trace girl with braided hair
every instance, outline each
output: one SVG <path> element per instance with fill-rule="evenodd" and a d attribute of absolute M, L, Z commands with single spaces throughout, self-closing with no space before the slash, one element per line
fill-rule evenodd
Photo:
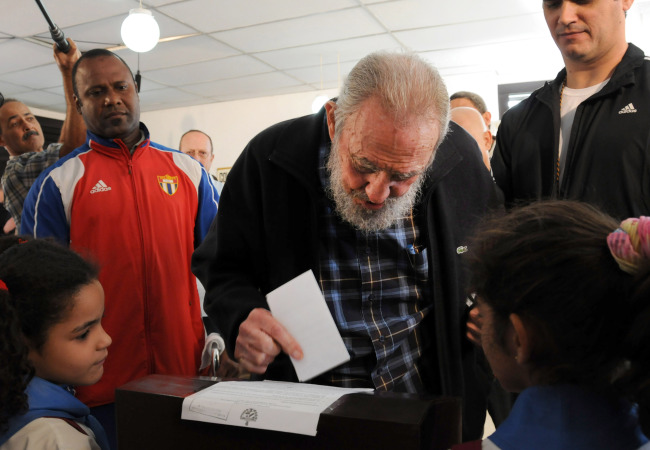
<path fill-rule="evenodd" d="M 72 386 L 95 384 L 101 377 L 111 339 L 102 328 L 101 321 L 104 309 L 103 289 L 97 279 L 98 269 L 73 252 L 51 241 L 43 240 L 31 240 L 26 237 L 8 236 L 0 239 L 0 450 L 28 449 L 53 449 L 64 448 L 109 450 L 104 431 L 85 405 L 75 398 Z"/>
<path fill-rule="evenodd" d="M 486 220 L 468 252 L 472 289 L 475 293 L 480 314 L 481 344 L 495 375 L 505 389 L 519 394 L 510 415 L 489 438 L 477 446 L 486 449 L 636 449 L 647 445 L 650 434 L 650 235 L 650 218 L 631 219 L 621 224 L 586 204 L 568 201 L 552 201 L 532 204 L 512 211 L 507 215 Z"/>

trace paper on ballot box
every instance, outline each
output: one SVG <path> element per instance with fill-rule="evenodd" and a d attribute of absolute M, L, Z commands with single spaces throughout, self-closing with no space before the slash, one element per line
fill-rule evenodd
<path fill-rule="evenodd" d="M 182 407 L 182 419 L 237 426 L 296 433 L 315 436 L 320 413 L 345 394 L 359 392 L 372 392 L 372 389 L 352 389 L 308 384 L 268 381 L 255 382 L 247 381 L 236 381 L 234 382 L 221 382 L 200 391 L 185 398 Z"/>
<path fill-rule="evenodd" d="M 323 373 L 348 361 L 350 357 L 312 271 L 309 270 L 266 295 L 267 302 L 273 315 L 299 343 L 303 351 L 303 360 L 291 359 L 297 374 L 299 381 L 307 381 Z"/>

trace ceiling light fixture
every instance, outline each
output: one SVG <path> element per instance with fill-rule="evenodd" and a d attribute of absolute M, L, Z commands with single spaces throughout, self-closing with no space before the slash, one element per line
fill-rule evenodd
<path fill-rule="evenodd" d="M 156 45 L 160 37 L 160 29 L 150 10 L 142 8 L 142 4 L 140 1 L 140 8 L 135 8 L 130 10 L 128 15 L 123 22 L 121 28 L 121 36 L 124 43 L 128 48 L 138 53 L 151 51 Z"/>

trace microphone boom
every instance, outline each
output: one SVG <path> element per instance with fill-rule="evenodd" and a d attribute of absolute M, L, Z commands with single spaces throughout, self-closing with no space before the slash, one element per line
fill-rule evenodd
<path fill-rule="evenodd" d="M 68 41 L 67 41 L 63 32 L 50 18 L 45 8 L 42 4 L 40 0 L 35 0 L 47 22 L 48 22 L 50 31 L 52 38 L 55 42 L 60 51 L 64 53 L 68 53 L 70 49 L 70 45 Z"/>

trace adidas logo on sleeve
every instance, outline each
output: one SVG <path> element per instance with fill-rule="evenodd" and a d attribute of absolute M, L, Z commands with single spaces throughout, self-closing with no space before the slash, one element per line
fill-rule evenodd
<path fill-rule="evenodd" d="M 99 180 L 95 186 L 91 189 L 90 194 L 94 194 L 99 192 L 103 192 L 110 191 L 112 188 L 106 185 L 106 184 L 103 180 Z"/>
<path fill-rule="evenodd" d="M 629 103 L 629 104 L 622 108 L 618 113 L 619 114 L 623 114 L 636 113 L 637 111 L 632 103 Z"/>

